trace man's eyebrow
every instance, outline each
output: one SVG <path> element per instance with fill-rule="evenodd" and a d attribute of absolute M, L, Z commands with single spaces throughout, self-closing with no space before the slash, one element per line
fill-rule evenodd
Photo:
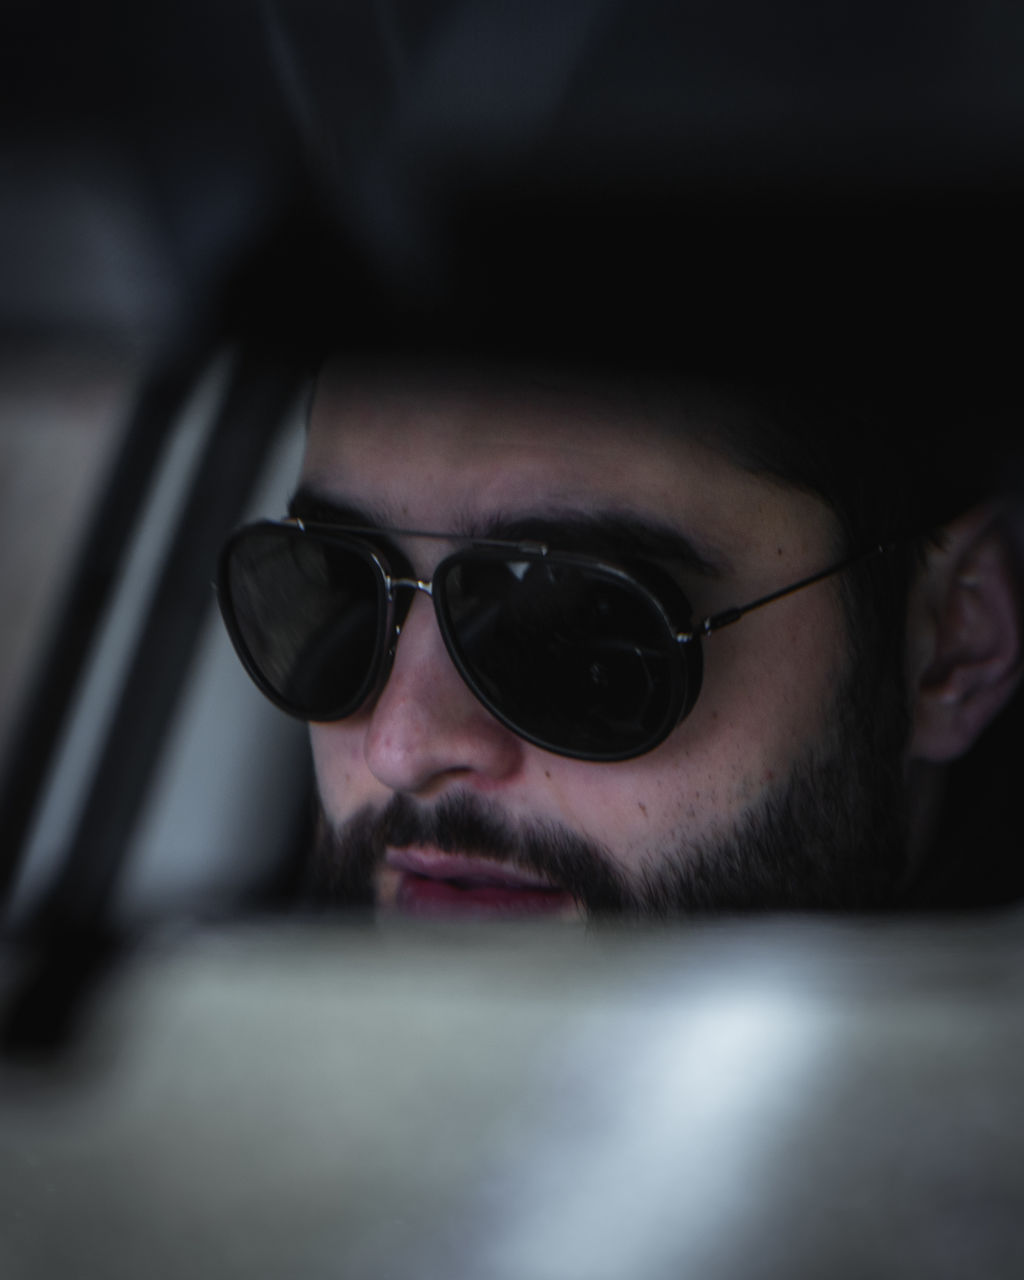
<path fill-rule="evenodd" d="M 725 576 L 729 567 L 725 556 L 698 542 L 673 525 L 635 512 L 609 509 L 585 513 L 574 509 L 526 514 L 497 514 L 482 520 L 459 520 L 449 530 L 425 530 L 421 532 L 460 539 L 542 543 L 556 549 L 617 558 L 640 558 L 671 563 L 708 578 Z M 384 512 L 373 510 L 346 499 L 332 497 L 307 484 L 301 484 L 288 504 L 288 515 L 308 522 L 341 525 L 377 531 L 396 531 Z"/>
<path fill-rule="evenodd" d="M 721 577 L 729 570 L 726 558 L 667 522 L 633 512 L 610 509 L 591 512 L 570 511 L 518 516 L 499 516 L 489 521 L 476 535 L 514 541 L 538 541 L 559 549 L 591 554 L 669 562 L 704 577 Z"/>
<path fill-rule="evenodd" d="M 288 516 L 310 523 L 318 523 L 344 525 L 359 528 L 386 528 L 387 521 L 371 510 L 346 500 L 340 500 L 323 493 L 311 485 L 303 483 L 298 487 L 288 503 Z"/>

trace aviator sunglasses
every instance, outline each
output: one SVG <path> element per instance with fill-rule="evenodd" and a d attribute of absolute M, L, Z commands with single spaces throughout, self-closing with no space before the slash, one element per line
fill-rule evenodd
<path fill-rule="evenodd" d="M 291 520 L 250 524 L 232 534 L 221 553 L 217 583 L 219 603 L 233 644 L 255 684 L 279 708 L 306 721 L 333 722 L 355 714 L 384 686 L 403 623 L 416 591 L 431 597 L 444 644 L 463 681 L 488 711 L 522 739 L 558 755 L 592 761 L 619 761 L 644 754 L 660 744 L 695 706 L 703 671 L 702 639 L 762 607 L 842 571 L 888 548 L 876 545 L 767 595 L 694 622 L 693 610 L 674 578 L 658 564 L 629 558 L 614 564 L 601 557 L 555 549 L 542 542 L 476 539 L 442 559 L 428 581 L 415 576 L 399 552 L 381 542 L 394 536 L 454 539 L 447 535 L 356 528 Z"/>

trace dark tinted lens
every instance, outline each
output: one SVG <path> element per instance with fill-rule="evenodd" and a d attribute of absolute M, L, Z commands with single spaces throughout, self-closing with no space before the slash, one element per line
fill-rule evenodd
<path fill-rule="evenodd" d="M 220 585 L 235 642 L 247 666 L 269 695 L 294 714 L 310 720 L 338 719 L 357 709 L 374 683 L 378 669 L 385 609 L 378 573 L 366 549 L 338 538 L 325 538 L 288 527 L 266 525 L 246 529 L 229 544 L 223 559 Z"/>
<path fill-rule="evenodd" d="M 641 587 L 607 569 L 547 556 L 509 558 L 477 550 L 450 559 L 444 572 L 440 598 L 448 642 L 466 677 L 486 703 L 513 728 L 542 746 L 584 758 L 615 759 L 639 753 L 661 740 L 676 721 L 681 704 L 682 667 L 673 634 L 657 604 Z"/>

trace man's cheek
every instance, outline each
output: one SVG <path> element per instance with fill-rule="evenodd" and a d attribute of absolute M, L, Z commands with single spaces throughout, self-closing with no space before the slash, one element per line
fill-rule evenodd
<path fill-rule="evenodd" d="M 774 760 L 769 768 L 759 744 L 722 733 L 712 740 L 702 735 L 699 749 L 688 743 L 689 732 L 685 723 L 668 742 L 649 756 L 610 768 L 567 764 L 567 771 L 552 771 L 553 816 L 563 826 L 602 844 L 624 872 L 633 873 L 668 850 L 695 846 L 721 835 L 760 798 L 767 785 L 787 774 L 789 767 Z"/>
<path fill-rule="evenodd" d="M 332 824 L 338 824 L 377 796 L 382 790 L 367 770 L 362 749 L 362 736 L 354 726 L 332 724 L 310 725 L 310 739 L 317 786 L 323 807 Z"/>
<path fill-rule="evenodd" d="M 651 848 L 659 846 L 666 830 L 675 826 L 683 782 L 677 772 L 673 777 L 652 776 L 651 770 L 626 763 L 609 766 L 563 761 L 564 768 L 549 768 L 543 815 L 565 829 L 599 843 L 624 870 L 641 861 Z"/>

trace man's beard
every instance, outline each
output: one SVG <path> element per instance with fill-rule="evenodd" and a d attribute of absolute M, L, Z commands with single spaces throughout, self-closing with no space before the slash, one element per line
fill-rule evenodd
<path fill-rule="evenodd" d="M 588 916 L 620 915 L 629 918 L 670 919 L 694 913 L 781 910 L 864 910 L 896 904 L 908 872 L 908 823 L 904 756 L 908 719 L 902 692 L 893 688 L 865 698 L 864 655 L 855 656 L 835 697 L 823 741 L 807 748 L 785 778 L 771 785 L 740 816 L 697 839 L 680 838 L 668 847 L 653 850 L 637 869 L 624 868 L 607 847 L 551 822 L 510 820 L 498 805 L 462 789 L 427 807 L 399 793 L 383 809 L 364 808 L 336 830 L 321 816 L 307 883 L 312 900 L 320 906 L 372 907 L 376 876 L 387 846 L 417 845 L 512 864 L 539 874 L 575 897 Z"/>

